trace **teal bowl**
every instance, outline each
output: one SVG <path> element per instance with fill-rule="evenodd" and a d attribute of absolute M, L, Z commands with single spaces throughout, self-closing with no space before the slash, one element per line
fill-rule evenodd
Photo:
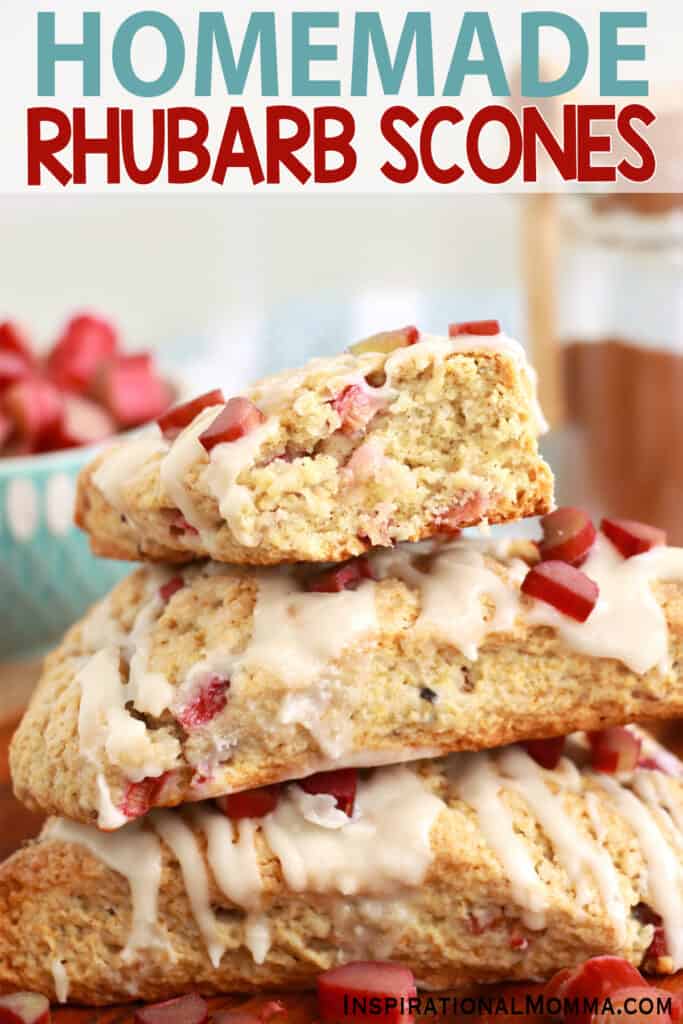
<path fill-rule="evenodd" d="M 99 448 L 92 446 L 42 455 L 0 459 L 0 608 L 3 612 L 0 633 L 0 662 L 41 654 L 60 641 L 68 627 L 131 570 L 131 564 L 100 559 L 90 553 L 87 537 L 73 524 L 74 497 L 78 473 L 96 454 Z"/>

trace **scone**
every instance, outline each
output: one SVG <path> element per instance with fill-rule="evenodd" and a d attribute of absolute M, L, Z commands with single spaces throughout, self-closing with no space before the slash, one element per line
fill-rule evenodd
<path fill-rule="evenodd" d="M 521 591 L 538 550 L 531 542 L 463 540 L 446 545 L 407 545 L 321 571 L 313 567 L 253 569 L 206 563 L 182 571 L 149 567 L 138 570 L 69 633 L 62 647 L 52 654 L 10 751 L 16 796 L 30 807 L 113 830 L 154 806 L 170 806 L 311 774 L 329 767 L 385 765 L 462 749 L 473 750 L 643 718 L 683 715 L 683 549 L 664 547 L 627 559 L 600 533 L 579 575 L 599 591 L 597 605 L 583 624 Z"/>
<path fill-rule="evenodd" d="M 519 746 L 364 772 L 344 813 L 330 795 L 308 793 L 294 783 L 283 789 L 275 808 L 261 818 L 230 820 L 212 803 L 152 814 L 110 835 L 63 819 L 50 820 L 39 839 L 0 867 L 0 990 L 28 988 L 55 998 L 57 982 L 73 1001 L 93 1004 L 165 997 L 191 989 L 205 993 L 310 987 L 317 973 L 339 963 L 362 959 L 392 959 L 407 964 L 426 988 L 460 987 L 467 983 L 545 977 L 596 954 L 611 953 L 666 974 L 683 966 L 683 786 L 680 763 L 667 753 L 658 768 L 641 768 L 617 776 L 593 772 L 586 767 L 587 745 L 575 738 L 554 770 L 543 769 Z M 657 763 L 657 749 L 645 740 L 649 763 Z"/>
<path fill-rule="evenodd" d="M 479 337 L 467 333 L 478 325 L 462 325 L 463 332 L 452 338 L 417 337 L 417 332 L 396 332 L 365 342 L 366 350 L 313 361 L 301 370 L 286 372 L 257 384 L 242 398 L 225 403 L 221 392 L 214 392 L 161 419 L 163 430 L 110 448 L 82 473 L 77 496 L 77 522 L 88 532 L 95 553 L 114 558 L 184 563 L 200 556 L 238 564 L 341 561 L 375 546 L 425 538 L 486 520 L 493 523 L 546 512 L 552 505 L 552 474 L 538 453 L 537 438 L 541 425 L 533 375 L 520 345 L 501 334 Z"/>

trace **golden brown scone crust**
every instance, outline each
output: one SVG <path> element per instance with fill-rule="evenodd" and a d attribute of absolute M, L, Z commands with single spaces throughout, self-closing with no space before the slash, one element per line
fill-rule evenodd
<path fill-rule="evenodd" d="M 672 670 L 665 675 L 656 669 L 639 676 L 615 659 L 585 656 L 570 649 L 553 629 L 517 620 L 514 631 L 485 635 L 474 662 L 430 627 L 415 628 L 423 596 L 419 588 L 391 577 L 374 586 L 378 628 L 352 642 L 323 674 L 326 681 L 292 689 L 291 680 L 271 669 L 251 668 L 230 691 L 224 709 L 202 728 L 186 730 L 169 710 L 159 718 L 138 714 L 156 743 L 180 753 L 164 767 L 175 770 L 156 799 L 164 807 L 313 773 L 328 759 L 368 764 L 379 754 L 386 762 L 465 749 L 474 750 L 642 719 L 670 718 L 683 714 L 683 691 L 679 667 L 683 662 L 683 584 L 658 584 L 655 589 L 669 623 Z M 115 805 L 119 807 L 128 778 L 140 777 L 109 762 L 95 765 L 80 754 L 78 717 L 82 691 L 76 675 L 97 647 L 89 643 L 92 620 L 105 609 L 95 609 L 47 660 L 43 675 L 11 746 L 11 766 L 17 797 L 30 807 L 90 824 L 98 818 L 97 770 L 103 770 Z M 159 612 L 151 627 L 148 668 L 161 673 L 176 690 L 191 670 L 219 646 L 241 651 L 251 636 L 257 576 L 251 571 L 209 565 L 188 570 L 187 583 Z M 142 567 L 114 590 L 106 607 L 108 619 L 127 637 L 146 597 L 157 588 L 160 570 Z M 283 710 L 291 698 L 311 698 L 311 709 L 284 716 Z M 217 748 L 225 751 L 206 773 L 206 763 Z M 509 570 L 491 558 L 488 563 L 500 575 Z M 125 684 L 127 668 L 122 658 L 120 675 Z"/>
<path fill-rule="evenodd" d="M 93 552 L 104 557 L 181 563 L 208 556 L 222 562 L 262 565 L 301 561 L 342 561 L 376 546 L 427 538 L 439 531 L 441 517 L 458 508 L 462 528 L 486 519 L 493 524 L 549 511 L 553 498 L 553 477 L 538 451 L 535 400 L 529 374 L 511 354 L 491 350 L 434 357 L 427 343 L 408 349 L 416 355 L 392 377 L 396 399 L 351 435 L 345 433 L 333 402 L 350 380 L 381 379 L 388 356 L 374 352 L 315 360 L 301 371 L 291 371 L 259 383 L 247 395 L 280 423 L 253 463 L 238 475 L 244 506 L 232 526 L 222 515 L 205 475 L 209 457 L 202 455 L 189 466 L 182 479 L 187 494 L 205 526 L 202 536 L 178 527 L 178 509 L 161 482 L 160 467 L 163 453 L 152 454 L 128 482 L 115 508 L 95 482 L 96 471 L 113 456 L 106 452 L 80 474 L 75 520 L 89 535 Z M 370 440 L 385 460 L 367 476 L 352 470 L 354 455 Z"/>
<path fill-rule="evenodd" d="M 552 844 L 522 798 L 506 789 L 502 799 L 512 814 L 515 829 L 532 858 L 550 901 L 545 927 L 532 931 L 523 923 L 507 875 L 480 830 L 476 814 L 456 796 L 443 762 L 423 762 L 419 769 L 430 789 L 446 802 L 431 831 L 433 861 L 421 886 L 395 892 L 383 902 L 361 892 L 357 897 L 288 891 L 279 864 L 258 832 L 257 843 L 273 945 L 263 965 L 257 966 L 242 945 L 244 917 L 210 878 L 212 907 L 220 913 L 227 949 L 217 970 L 211 966 L 195 923 L 177 862 L 165 846 L 159 917 L 173 946 L 173 962 L 159 949 L 148 949 L 133 965 L 122 962 L 120 953 L 129 935 L 131 908 L 127 882 L 81 846 L 51 839 L 37 840 L 0 867 L 0 990 L 33 989 L 55 998 L 51 964 L 62 959 L 70 981 L 71 1001 L 98 1004 L 130 1000 L 166 998 L 190 989 L 211 993 L 271 988 L 300 989 L 311 987 L 317 973 L 340 962 L 382 956 L 406 963 L 426 987 L 439 988 L 508 979 L 543 978 L 594 955 L 612 953 L 640 965 L 654 933 L 630 910 L 648 901 L 647 870 L 636 835 L 592 775 L 585 775 L 577 793 L 565 788 L 559 797 L 570 828 L 595 839 L 597 815 L 600 825 L 599 843 L 615 864 L 620 896 L 628 911 L 625 935 L 620 940 L 593 881 L 584 911 Z M 666 778 L 677 801 L 683 797 L 681 782 Z M 550 790 L 559 793 L 551 771 L 543 774 Z"/>

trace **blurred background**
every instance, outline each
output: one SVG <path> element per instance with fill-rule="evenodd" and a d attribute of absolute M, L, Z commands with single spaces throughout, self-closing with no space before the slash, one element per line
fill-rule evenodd
<path fill-rule="evenodd" d="M 541 397 L 551 428 L 542 445 L 558 477 L 558 502 L 585 505 L 596 517 L 605 511 L 665 526 L 674 542 L 683 543 L 683 280 L 683 215 L 678 195 L 575 197 L 541 195 L 273 197 L 64 196 L 0 197 L 0 323 L 8 318 L 23 325 L 36 349 L 45 353 L 75 311 L 92 310 L 116 324 L 126 352 L 152 351 L 158 369 L 184 392 L 198 392 L 219 385 L 230 395 L 261 374 L 299 364 L 315 354 L 333 353 L 374 332 L 413 323 L 425 331 L 446 333 L 449 321 L 497 317 L 525 345 L 539 371 Z M 34 826 L 10 800 L 5 750 L 17 714 L 37 674 L 40 654 L 57 642 L 69 624 L 128 570 L 128 566 L 95 560 L 71 522 L 74 480 L 90 449 L 0 458 L 0 677 L 0 817 L 12 823 L 6 848 Z"/>

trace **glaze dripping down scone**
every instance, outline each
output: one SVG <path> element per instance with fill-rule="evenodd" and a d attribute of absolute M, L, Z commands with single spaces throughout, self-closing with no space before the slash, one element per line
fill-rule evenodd
<path fill-rule="evenodd" d="M 502 335 L 488 338 L 424 338 L 390 353 L 372 351 L 314 360 L 303 369 L 271 377 L 246 392 L 263 421 L 244 436 L 206 451 L 198 439 L 222 411 L 220 404 L 203 409 L 175 441 L 166 440 L 158 433 L 126 442 L 105 452 L 80 477 L 76 515 L 95 552 L 108 557 L 183 563 L 199 556 L 237 564 L 341 561 L 375 547 L 428 538 L 443 530 L 472 525 L 483 520 L 495 523 L 546 512 L 552 506 L 553 475 L 538 453 L 537 438 L 542 425 L 533 375 L 520 345 Z"/>
<path fill-rule="evenodd" d="M 171 806 L 312 774 L 325 768 L 398 763 L 458 750 L 474 750 L 635 720 L 683 715 L 683 549 L 662 547 L 626 560 L 600 533 L 582 569 L 599 586 L 600 598 L 588 621 L 579 624 L 541 601 L 524 596 L 519 588 L 537 551 L 531 542 L 464 540 L 449 544 L 406 545 L 324 572 L 357 574 L 355 589 L 320 593 L 325 578 L 315 566 L 255 570 L 206 562 L 183 570 L 143 567 L 116 588 L 47 659 L 44 673 L 11 746 L 11 766 L 16 794 L 27 806 L 112 830 L 156 806 Z"/>
<path fill-rule="evenodd" d="M 347 961 L 386 957 L 408 965 L 427 988 L 461 987 L 472 981 L 543 978 L 599 953 L 618 955 L 666 974 L 683 966 L 683 786 L 680 763 L 643 737 L 648 766 L 629 773 L 609 777 L 588 770 L 582 737 L 574 737 L 554 771 L 541 768 L 519 746 L 364 772 L 350 818 L 290 783 L 273 812 L 258 820 L 229 821 L 211 802 L 152 814 L 111 834 L 60 819 L 49 821 L 40 838 L 0 866 L 0 991 L 27 987 L 55 998 L 54 962 L 61 963 L 72 1001 L 95 1004 L 167 997 L 192 989 L 206 993 L 311 987 L 319 971 Z M 655 945 L 667 953 L 651 962 Z"/>

